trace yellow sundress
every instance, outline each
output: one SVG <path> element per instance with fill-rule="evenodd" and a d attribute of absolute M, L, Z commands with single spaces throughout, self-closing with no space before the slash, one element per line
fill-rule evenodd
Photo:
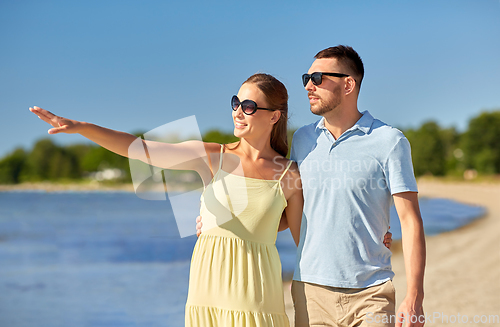
<path fill-rule="evenodd" d="M 281 263 L 275 244 L 278 228 L 282 213 L 287 204 L 280 182 L 290 166 L 290 162 L 278 180 L 264 180 L 235 175 L 222 170 L 223 147 L 221 149 L 221 156 L 218 170 L 202 195 L 200 212 L 203 219 L 202 233 L 196 242 L 191 261 L 188 296 L 185 314 L 185 326 L 216 327 L 289 327 L 289 322 L 285 312 L 281 272 Z"/>

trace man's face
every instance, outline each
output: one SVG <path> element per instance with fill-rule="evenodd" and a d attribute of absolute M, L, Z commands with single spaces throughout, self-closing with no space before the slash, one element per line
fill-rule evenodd
<path fill-rule="evenodd" d="M 318 115 L 323 115 L 336 109 L 342 103 L 343 97 L 343 92 L 345 84 L 345 78 L 322 75 L 322 83 L 319 85 L 314 85 L 310 80 L 304 88 L 307 90 L 310 103 L 310 108 L 312 113 Z M 316 59 L 313 63 L 308 71 L 308 75 L 317 72 L 346 73 L 338 63 L 336 59 Z"/>

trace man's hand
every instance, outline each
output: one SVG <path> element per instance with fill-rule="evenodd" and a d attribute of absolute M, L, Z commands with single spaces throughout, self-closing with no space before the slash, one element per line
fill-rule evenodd
<path fill-rule="evenodd" d="M 391 249 L 392 241 L 392 233 L 388 231 L 384 236 L 384 238 L 383 242 L 386 247 L 390 250 Z M 390 226 L 389 227 L 390 229 Z"/>
<path fill-rule="evenodd" d="M 393 195 L 395 206 L 401 223 L 402 239 L 402 244 L 405 266 L 407 281 L 407 288 L 406 295 L 397 312 L 397 318 L 396 327 L 403 327 L 402 321 L 404 317 L 406 327 L 422 327 L 425 322 L 425 318 L 422 306 L 424 295 L 423 284 L 426 254 L 422 219 L 420 213 L 418 202 L 418 196 L 416 192 L 404 192 Z"/>
<path fill-rule="evenodd" d="M 404 321 L 406 327 L 420 327 L 424 326 L 425 321 L 425 317 L 422 305 L 422 299 L 416 299 L 406 296 L 399 308 L 397 312 L 397 316 L 396 327 L 402 327 Z"/>
<path fill-rule="evenodd" d="M 202 217 L 200 216 L 198 216 L 196 220 L 197 223 L 196 228 L 196 234 L 198 238 L 201 234 L 202 223 L 201 221 Z"/>

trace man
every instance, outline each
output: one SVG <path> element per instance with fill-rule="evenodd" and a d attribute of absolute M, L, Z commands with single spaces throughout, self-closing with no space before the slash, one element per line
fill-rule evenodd
<path fill-rule="evenodd" d="M 304 197 L 304 208 L 292 292 L 294 301 L 296 326 L 395 326 L 395 299 L 390 260 L 390 251 L 383 246 L 383 237 L 389 225 L 389 208 L 393 200 L 401 222 L 402 240 L 407 278 L 407 293 L 398 310 L 398 316 L 406 318 L 407 326 L 423 326 L 423 278 L 425 262 L 425 243 L 418 203 L 416 183 L 413 172 L 409 143 L 401 132 L 373 118 L 367 111 L 360 113 L 357 107 L 357 101 L 364 72 L 363 64 L 358 54 L 349 46 L 338 46 L 319 51 L 308 73 L 303 76 L 304 86 L 308 93 L 312 113 L 323 117 L 318 122 L 302 127 L 294 135 L 290 158 L 298 163 L 302 181 Z M 398 318 L 396 326 L 402 325 Z"/>
<path fill-rule="evenodd" d="M 395 321 L 395 292 L 392 283 L 393 274 L 390 262 L 391 252 L 384 245 L 384 235 L 389 228 L 389 210 L 393 200 L 401 222 L 402 240 L 407 278 L 407 293 L 398 310 L 398 316 L 404 318 L 408 326 L 423 327 L 423 278 L 425 262 L 425 243 L 417 196 L 417 187 L 412 167 L 409 143 L 401 132 L 373 118 L 367 111 L 360 113 L 357 107 L 357 101 L 364 72 L 363 64 L 358 54 L 350 47 L 341 45 L 323 50 L 318 53 L 308 73 L 303 76 L 303 82 L 310 101 L 311 111 L 323 117 L 315 123 L 300 128 L 294 135 L 290 158 L 298 163 L 301 176 L 304 196 L 304 207 L 292 291 L 295 310 L 295 326 L 395 326 L 401 326 L 401 320 Z M 285 216 L 279 230 L 286 228 Z M 197 227 L 199 233 L 201 223 Z"/>

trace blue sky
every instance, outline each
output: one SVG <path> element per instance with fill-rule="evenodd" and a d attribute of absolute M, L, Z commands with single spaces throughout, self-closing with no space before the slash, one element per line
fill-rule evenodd
<path fill-rule="evenodd" d="M 360 95 L 359 108 L 392 125 L 403 128 L 417 127 L 424 121 L 435 120 L 443 127 L 466 128 L 468 120 L 483 111 L 500 108 L 500 0 L 441 1 L 313 1 L 81 1 L 0 1 L 0 108 L 2 115 L 0 122 L 0 157 L 20 146 L 30 149 L 38 138 L 47 136 L 48 126 L 28 111 L 28 107 L 37 105 L 64 117 L 91 122 L 122 131 L 149 130 L 166 123 L 195 114 L 202 133 L 213 128 L 232 131 L 230 99 L 245 79 L 256 72 L 268 72 L 283 81 L 289 90 L 290 125 L 297 127 L 314 121 L 318 118 L 310 113 L 307 97 L 299 77 L 307 71 L 317 51 L 338 44 L 349 44 L 357 50 L 365 63 L 365 77 Z M 49 136 L 60 145 L 84 141 L 78 134 Z"/>

